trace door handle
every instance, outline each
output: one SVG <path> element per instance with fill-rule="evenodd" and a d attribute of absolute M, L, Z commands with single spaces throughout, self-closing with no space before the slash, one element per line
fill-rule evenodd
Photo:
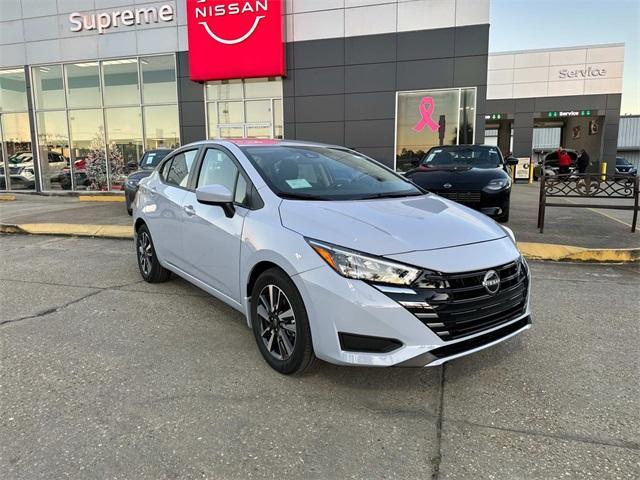
<path fill-rule="evenodd" d="M 192 216 L 196 214 L 194 207 L 191 205 L 187 205 L 183 207 L 184 212 L 189 216 Z"/>

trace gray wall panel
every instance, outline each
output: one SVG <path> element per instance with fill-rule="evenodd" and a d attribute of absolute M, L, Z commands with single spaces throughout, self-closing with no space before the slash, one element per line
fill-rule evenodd
<path fill-rule="evenodd" d="M 383 63 L 360 65 L 347 66 L 345 70 L 345 90 L 347 93 L 358 92 L 369 92 L 395 90 L 396 82 L 396 64 L 395 63 Z"/>
<path fill-rule="evenodd" d="M 344 109 L 345 102 L 344 95 L 325 95 L 321 96 L 307 96 L 295 98 L 295 119 L 296 123 L 307 122 L 340 121 L 344 120 L 345 108 Z"/>
<path fill-rule="evenodd" d="M 454 85 L 463 87 L 467 86 L 486 85 L 487 56 L 470 56 L 466 57 L 456 57 L 454 60 Z"/>
<path fill-rule="evenodd" d="M 349 65 L 353 64 L 378 63 L 396 61 L 397 39 L 397 35 L 394 33 L 386 34 L 367 36 L 349 37 L 345 39 L 345 64 Z"/>
<path fill-rule="evenodd" d="M 454 86 L 454 62 L 453 58 L 411 61 L 397 63 L 397 74 L 396 83 L 398 91 L 405 90 L 410 90 L 436 88 L 445 88 Z"/>
<path fill-rule="evenodd" d="M 489 29 L 489 25 L 473 25 L 465 28 L 461 28 L 455 29 L 455 45 L 454 56 L 458 57 L 463 56 L 472 56 L 481 55 L 486 56 L 488 51 Z M 450 30 L 454 29 L 446 29 Z"/>
<path fill-rule="evenodd" d="M 345 100 L 345 120 L 351 120 L 386 119 L 394 119 L 395 103 L 396 95 L 394 90 L 389 92 L 361 93 L 347 95 Z"/>
<path fill-rule="evenodd" d="M 337 39 L 316 40 L 293 43 L 295 68 L 307 68 L 333 66 L 341 66 L 345 64 L 344 46 L 345 42 L 345 38 L 335 38 Z"/>
<path fill-rule="evenodd" d="M 344 122 L 320 122 L 318 123 L 307 123 L 295 124 L 295 131 L 296 139 L 303 140 L 308 140 L 340 145 L 345 145 L 345 126 Z"/>
<path fill-rule="evenodd" d="M 345 66 L 338 67 L 311 68 L 307 69 L 296 69 L 294 74 L 295 88 L 295 96 L 304 95 L 339 94 L 344 93 L 344 86 Z"/>
<path fill-rule="evenodd" d="M 398 42 L 398 52 L 397 61 L 403 61 L 454 57 L 455 43 L 455 29 L 448 28 L 446 29 L 441 29 L 407 32 L 399 35 Z M 486 55 L 487 50 L 483 53 Z"/>
<path fill-rule="evenodd" d="M 345 139 L 347 146 L 354 147 L 383 147 L 394 144 L 395 119 L 387 119 L 385 120 L 374 120 L 352 121 L 347 121 L 345 127 Z"/>

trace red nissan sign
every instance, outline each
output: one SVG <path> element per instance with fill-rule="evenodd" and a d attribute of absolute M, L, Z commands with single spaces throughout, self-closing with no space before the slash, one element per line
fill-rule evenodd
<path fill-rule="evenodd" d="M 283 0 L 187 0 L 187 11 L 190 78 L 195 81 L 200 81 L 275 76 L 284 76 L 285 70 L 283 36 Z"/>

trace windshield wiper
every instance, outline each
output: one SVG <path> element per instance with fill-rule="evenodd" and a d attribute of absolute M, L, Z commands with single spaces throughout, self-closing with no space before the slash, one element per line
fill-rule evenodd
<path fill-rule="evenodd" d="M 418 192 L 396 193 L 380 193 L 359 197 L 358 196 L 358 200 L 376 199 L 381 198 L 398 198 L 414 196 L 420 196 L 425 194 Z"/>
<path fill-rule="evenodd" d="M 309 194 L 297 194 L 291 193 L 281 192 L 277 194 L 281 198 L 285 199 L 304 200 L 315 200 L 324 201 L 329 200 L 325 197 L 316 196 Z"/>

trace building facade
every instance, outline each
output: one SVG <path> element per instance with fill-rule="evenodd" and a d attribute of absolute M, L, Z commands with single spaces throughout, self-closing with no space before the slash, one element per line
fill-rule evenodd
<path fill-rule="evenodd" d="M 169 148 L 206 138 L 283 138 L 319 141 L 349 146 L 401 171 L 413 165 L 433 145 L 484 142 L 485 126 L 505 133 L 485 116 L 493 112 L 505 113 L 512 122 L 515 155 L 530 155 L 536 113 L 582 107 L 569 105 L 568 96 L 552 94 L 561 101 L 535 104 L 541 95 L 533 88 L 521 94 L 520 82 L 514 82 L 510 91 L 496 70 L 516 70 L 505 59 L 518 55 L 488 56 L 489 0 L 177 0 L 150 2 L 141 0 L 2 0 L 0 30 L 0 136 L 1 140 L 0 189 L 42 191 L 118 191 L 146 149 Z M 573 95 L 603 118 L 603 158 L 609 158 L 608 139 L 617 123 L 620 94 L 583 89 Z"/>

